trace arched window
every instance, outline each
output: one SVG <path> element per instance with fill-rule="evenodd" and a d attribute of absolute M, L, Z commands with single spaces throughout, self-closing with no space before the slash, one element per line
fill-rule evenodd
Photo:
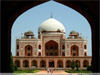
<path fill-rule="evenodd" d="M 26 47 L 25 45 L 25 56 L 32 56 L 32 46 L 31 45 L 27 45 Z"/>
<path fill-rule="evenodd" d="M 29 54 L 28 52 L 28 56 L 31 56 L 30 52 Z"/>
<path fill-rule="evenodd" d="M 88 46 L 84 45 L 84 49 L 87 49 L 87 47 Z"/>
<path fill-rule="evenodd" d="M 41 45 L 39 45 L 38 48 L 41 49 Z"/>
<path fill-rule="evenodd" d="M 17 56 L 19 56 L 19 52 L 17 52 Z"/>
<path fill-rule="evenodd" d="M 85 51 L 84 56 L 87 56 L 87 53 Z"/>
<path fill-rule="evenodd" d="M 71 48 L 71 55 L 74 56 L 79 56 L 79 47 L 76 45 L 72 45 Z"/>
<path fill-rule="evenodd" d="M 17 45 L 17 49 L 19 49 L 19 45 Z"/>
<path fill-rule="evenodd" d="M 62 45 L 62 49 L 65 49 L 65 45 Z"/>
<path fill-rule="evenodd" d="M 64 53 L 63 51 L 62 56 L 65 56 L 65 52 Z"/>
<path fill-rule="evenodd" d="M 38 56 L 41 56 L 41 53 L 39 52 Z"/>
<path fill-rule="evenodd" d="M 76 53 L 73 53 L 73 56 L 76 56 Z"/>

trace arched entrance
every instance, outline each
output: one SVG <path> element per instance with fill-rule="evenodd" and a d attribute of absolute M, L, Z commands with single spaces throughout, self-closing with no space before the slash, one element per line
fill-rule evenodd
<path fill-rule="evenodd" d="M 66 60 L 66 67 L 69 68 L 70 68 L 72 63 L 71 62 L 69 59 L 67 62 Z"/>
<path fill-rule="evenodd" d="M 89 66 L 89 62 L 86 60 L 84 60 L 83 63 L 83 67 L 88 67 Z"/>
<path fill-rule="evenodd" d="M 32 46 L 28 45 L 26 46 L 25 47 L 25 56 L 32 56 Z"/>
<path fill-rule="evenodd" d="M 18 60 L 15 61 L 15 66 L 20 67 L 20 61 Z"/>
<path fill-rule="evenodd" d="M 54 67 L 54 61 L 49 61 L 49 67 Z"/>
<path fill-rule="evenodd" d="M 63 68 L 63 61 L 59 60 L 57 63 L 57 67 L 59 68 Z"/>
<path fill-rule="evenodd" d="M 71 47 L 71 55 L 74 56 L 79 56 L 79 50 L 78 46 L 74 45 L 72 46 Z"/>
<path fill-rule="evenodd" d="M 29 63 L 28 60 L 24 60 L 23 63 L 23 67 L 28 68 L 29 67 Z"/>
<path fill-rule="evenodd" d="M 40 66 L 41 68 L 45 68 L 46 66 L 46 62 L 43 60 L 40 61 Z"/>
<path fill-rule="evenodd" d="M 80 61 L 78 60 L 76 60 L 75 63 L 78 64 L 79 68 L 80 66 Z"/>
<path fill-rule="evenodd" d="M 52 40 L 48 41 L 45 45 L 45 52 L 46 56 L 58 56 L 58 43 Z"/>
<path fill-rule="evenodd" d="M 37 61 L 35 60 L 33 60 L 31 64 L 32 68 L 36 68 L 37 66 Z"/>

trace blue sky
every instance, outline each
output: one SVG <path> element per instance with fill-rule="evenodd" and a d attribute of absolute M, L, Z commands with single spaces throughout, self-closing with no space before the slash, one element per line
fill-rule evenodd
<path fill-rule="evenodd" d="M 18 17 L 15 21 L 12 28 L 11 45 L 11 49 L 13 56 L 15 56 L 16 46 L 16 38 L 21 38 L 19 37 L 24 36 L 20 34 L 26 32 L 30 30 L 34 32 L 36 38 L 38 35 L 38 29 L 40 24 L 44 21 L 50 18 L 51 16 L 51 12 L 52 14 L 54 19 L 55 19 L 61 22 L 64 26 L 66 30 L 66 38 L 67 38 L 70 32 L 70 31 L 74 30 L 80 33 L 82 33 L 82 37 L 87 38 L 88 42 L 88 54 L 89 56 L 93 55 L 91 53 L 92 50 L 91 45 L 92 40 L 91 42 L 91 30 L 90 26 L 88 22 L 85 18 L 84 16 L 83 16 L 79 13 L 73 9 L 62 4 L 52 1 L 47 1 L 49 2 L 46 2 L 30 9 L 25 12 Z"/>

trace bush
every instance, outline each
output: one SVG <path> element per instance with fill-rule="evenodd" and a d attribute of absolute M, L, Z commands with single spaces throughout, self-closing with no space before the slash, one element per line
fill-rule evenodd
<path fill-rule="evenodd" d="M 10 60 L 11 58 L 10 63 L 10 72 L 13 73 L 14 72 L 14 68 L 13 59 L 13 57 L 11 53 Z"/>
<path fill-rule="evenodd" d="M 77 62 L 76 65 L 77 71 L 79 71 L 79 64 Z"/>
<path fill-rule="evenodd" d="M 71 68 L 74 70 L 75 66 L 75 63 L 73 59 L 72 62 Z"/>
<path fill-rule="evenodd" d="M 40 71 L 38 70 L 16 70 L 18 71 L 14 71 L 14 73 L 36 73 Z"/>
<path fill-rule="evenodd" d="M 17 66 L 14 66 L 14 71 L 17 71 L 18 70 Z"/>
<path fill-rule="evenodd" d="M 91 66 L 88 66 L 87 69 L 87 71 L 92 71 L 92 70 Z"/>

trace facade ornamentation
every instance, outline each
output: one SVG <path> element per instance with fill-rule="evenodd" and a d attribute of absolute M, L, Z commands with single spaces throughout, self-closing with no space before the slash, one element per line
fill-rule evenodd
<path fill-rule="evenodd" d="M 52 67 L 52 68 L 59 69 L 71 69 L 71 63 L 74 58 L 74 60 L 75 62 L 79 64 L 79 66 L 81 69 L 85 69 L 87 66 L 91 65 L 91 56 L 87 56 L 87 40 L 81 37 L 78 32 L 72 31 L 70 32 L 69 37 L 66 38 L 65 33 L 66 33 L 65 30 L 64 26 L 58 21 L 52 18 L 49 19 L 43 22 L 40 26 L 38 30 L 38 38 L 35 38 L 33 32 L 31 31 L 25 32 L 24 36 L 16 40 L 16 56 L 13 57 L 14 61 L 14 64 L 20 69 L 44 69 Z"/>

